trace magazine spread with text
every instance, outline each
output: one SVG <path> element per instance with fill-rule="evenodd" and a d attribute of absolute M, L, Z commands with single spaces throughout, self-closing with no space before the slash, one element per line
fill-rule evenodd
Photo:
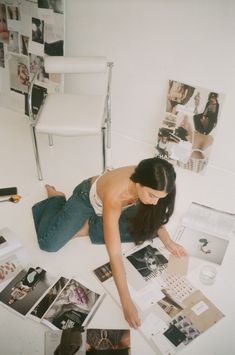
<path fill-rule="evenodd" d="M 72 328 L 81 329 L 88 325 L 105 296 L 105 293 L 97 293 L 88 286 L 84 281 L 57 276 L 52 275 L 42 267 L 29 263 L 29 258 L 26 252 L 17 238 L 11 230 L 3 227 L 0 231 L 0 303 L 20 316 L 27 317 L 36 321 L 41 322 L 54 329 L 58 329 L 62 330 Z"/>
<path fill-rule="evenodd" d="M 93 316 L 98 307 L 104 298 L 104 294 L 99 294 L 92 290 L 82 283 L 74 279 L 70 279 L 65 286 L 59 293 L 45 313 L 43 315 L 42 322 L 47 325 L 53 329 L 58 329 L 63 330 L 69 328 L 78 327 L 82 327 L 86 326 L 88 322 Z M 34 309 L 32 313 L 36 313 L 41 306 L 41 305 L 39 304 L 38 308 Z M 44 297 L 49 299 L 49 294 Z M 48 291 L 51 293 L 51 290 Z"/>
<path fill-rule="evenodd" d="M 235 215 L 233 214 L 215 209 L 192 202 L 182 221 L 182 224 L 176 232 L 175 240 L 183 245 L 191 256 L 198 258 L 220 265 L 223 261 L 229 242 L 229 241 L 235 230 Z"/>
<path fill-rule="evenodd" d="M 124 261 L 129 289 L 132 297 L 138 309 L 142 322 L 140 332 L 154 349 L 157 349 L 163 354 L 171 355 L 181 350 L 194 339 L 220 320 L 224 315 L 201 291 L 193 286 L 181 272 L 177 272 L 177 268 L 168 267 L 169 263 L 167 259 L 157 247 L 155 240 L 133 248 L 132 250 L 125 254 Z M 105 289 L 117 303 L 121 306 L 117 289 L 111 272 L 110 263 L 107 263 L 96 268 L 94 272 L 97 277 Z"/>

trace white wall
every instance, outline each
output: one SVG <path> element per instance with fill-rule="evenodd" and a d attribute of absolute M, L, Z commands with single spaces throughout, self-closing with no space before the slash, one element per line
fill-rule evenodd
<path fill-rule="evenodd" d="M 112 103 L 114 138 L 113 143 L 113 159 L 120 164 L 132 159 L 138 161 L 140 157 L 153 153 L 153 148 L 164 109 L 167 84 L 167 79 L 174 79 L 204 87 L 227 94 L 221 113 L 211 159 L 211 164 L 235 172 L 235 160 L 232 155 L 235 150 L 235 141 L 234 137 L 235 119 L 233 113 L 233 108 L 235 69 L 235 0 L 66 0 L 66 55 L 106 55 L 108 59 L 114 61 L 114 68 L 112 90 Z M 123 135 L 130 138 L 130 150 L 127 155 L 123 150 L 125 145 L 117 144 Z"/>

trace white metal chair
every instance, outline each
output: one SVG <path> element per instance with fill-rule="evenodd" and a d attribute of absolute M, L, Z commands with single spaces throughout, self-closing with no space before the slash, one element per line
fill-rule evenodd
<path fill-rule="evenodd" d="M 37 114 L 33 113 L 33 88 L 37 78 L 37 72 L 34 76 L 29 86 L 28 103 L 28 108 L 35 156 L 39 181 L 43 179 L 38 148 L 37 141 L 37 133 L 46 133 L 49 137 L 49 145 L 53 145 L 52 135 L 68 136 L 91 135 L 101 135 L 102 139 L 102 148 L 103 170 L 106 171 L 107 149 L 111 147 L 111 100 L 110 91 L 113 62 L 107 62 L 106 57 L 45 57 L 45 71 L 49 73 L 103 73 L 106 77 L 106 85 L 104 94 L 79 94 L 57 93 L 47 94 L 44 99 Z"/>

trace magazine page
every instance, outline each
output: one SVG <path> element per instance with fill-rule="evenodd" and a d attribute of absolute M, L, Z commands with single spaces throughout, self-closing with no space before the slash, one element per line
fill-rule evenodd
<path fill-rule="evenodd" d="M 86 332 L 82 332 L 76 328 L 69 328 L 62 331 L 60 330 L 53 330 L 55 331 L 50 330 L 45 332 L 45 355 L 65 355 L 69 354 L 80 355 L 85 355 L 86 353 L 85 348 L 86 350 Z"/>
<path fill-rule="evenodd" d="M 76 355 L 95 354 L 93 353 L 102 354 L 114 354 L 131 355 L 131 344 L 130 329 L 115 329 L 93 328 L 88 328 L 86 331 L 82 332 L 75 327 L 73 328 L 68 328 L 62 331 L 60 330 L 54 331 L 50 330 L 45 333 L 45 355 L 65 355 L 72 354 Z"/>
<path fill-rule="evenodd" d="M 205 88 L 174 80 L 168 80 L 168 88 L 166 96 L 166 106 L 161 125 L 158 132 L 156 146 L 156 154 L 176 164 L 180 167 L 202 174 L 204 173 L 208 165 L 215 138 L 217 124 L 220 118 L 220 114 L 225 95 Z"/>
<path fill-rule="evenodd" d="M 86 334 L 86 354 L 94 354 L 94 352 L 100 354 L 114 354 L 131 355 L 131 346 L 130 329 L 100 329 L 94 328 L 96 329 L 87 329 Z"/>
<path fill-rule="evenodd" d="M 153 244 L 144 243 L 144 245 L 136 247 L 127 253 L 125 267 L 130 264 L 132 268 L 126 269 L 129 290 L 139 312 L 141 319 L 140 333 L 149 343 L 153 348 L 163 354 L 172 355 L 179 351 L 204 332 L 225 316 L 204 294 L 190 283 L 185 274 L 185 270 L 187 270 L 187 260 L 184 260 L 183 265 L 178 265 L 174 271 L 171 266 L 168 271 L 168 262 L 160 252 L 155 248 Z M 112 298 L 121 306 L 116 286 L 112 276 L 110 263 L 105 263 L 93 271 Z M 132 281 L 136 277 L 142 277 L 143 283 Z"/>
<path fill-rule="evenodd" d="M 38 301 L 52 284 L 55 282 L 55 278 L 50 275 L 47 271 L 38 266 L 28 266 L 19 272 L 7 285 L 0 293 L 0 302 L 11 310 L 16 312 L 20 315 L 25 316 Z"/>
<path fill-rule="evenodd" d="M 231 233 L 235 231 L 235 214 L 231 214 L 227 212 L 222 211 L 206 206 L 193 202 L 190 206 L 183 219 L 182 224 L 193 229 L 214 235 L 214 236 L 221 237 L 227 239 L 231 238 Z"/>
<path fill-rule="evenodd" d="M 222 264 L 229 242 L 226 238 L 218 237 L 211 234 L 205 233 L 198 230 L 182 226 L 177 230 L 176 240 L 184 246 L 187 251 L 189 256 L 195 257 L 210 262 L 220 265 Z"/>
<path fill-rule="evenodd" d="M 88 322 L 93 315 L 100 303 L 103 299 L 104 295 L 98 294 L 75 279 L 71 279 L 62 290 L 51 306 L 48 310 L 43 317 L 43 323 L 44 323 L 53 329 L 59 329 L 63 330 L 69 328 L 77 327 L 86 326 Z"/>
<path fill-rule="evenodd" d="M 31 318 L 37 321 L 41 321 L 44 315 L 53 303 L 54 301 L 58 296 L 69 280 L 69 279 L 62 277 L 60 277 L 56 282 L 46 293 L 43 297 L 35 306 L 28 315 Z"/>
<path fill-rule="evenodd" d="M 29 257 L 25 250 L 22 248 L 20 248 L 16 250 L 15 249 L 14 253 L 10 254 L 7 256 L 0 258 L 0 291 L 9 283 L 11 279 L 19 273 L 19 271 L 23 269 L 29 262 Z"/>
<path fill-rule="evenodd" d="M 0 229 L 0 258 L 14 251 L 22 246 L 21 242 L 19 241 L 13 231 L 12 231 L 8 228 L 2 228 L 4 229 Z"/>

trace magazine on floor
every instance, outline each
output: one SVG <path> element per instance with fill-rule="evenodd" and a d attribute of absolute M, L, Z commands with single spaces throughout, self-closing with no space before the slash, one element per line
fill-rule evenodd
<path fill-rule="evenodd" d="M 174 239 L 185 247 L 189 255 L 198 258 L 220 265 L 224 258 L 230 240 L 235 230 L 235 215 L 199 204 L 192 202 L 183 219 L 181 225 L 177 231 Z"/>
<path fill-rule="evenodd" d="M 68 328 L 79 327 L 85 327 L 94 315 L 97 309 L 103 300 L 105 294 L 100 294 L 91 289 L 83 282 L 74 279 L 70 279 L 58 294 L 48 309 L 43 315 L 42 322 L 53 329 L 58 329 L 63 330 Z"/>
<path fill-rule="evenodd" d="M 130 329 L 115 329 L 93 328 L 89 328 L 83 332 L 76 328 L 69 328 L 62 331 L 54 331 L 50 330 L 45 333 L 45 355 L 70 354 L 78 355 L 93 354 L 93 353 L 106 354 L 110 353 L 113 354 L 131 355 L 131 350 Z"/>
<path fill-rule="evenodd" d="M 2 228 L 0 231 L 0 291 L 4 289 L 7 285 L 20 271 L 26 267 L 29 262 L 29 256 L 24 248 L 23 249 L 21 242 L 17 238 L 13 231 L 8 228 Z"/>
<path fill-rule="evenodd" d="M 24 268 L 4 287 L 0 293 L 0 302 L 7 307 L 13 311 L 17 312 L 20 316 L 26 316 L 31 309 L 45 293 L 51 285 L 55 283 L 56 278 L 50 274 L 40 266 L 35 266 L 31 265 Z"/>
<path fill-rule="evenodd" d="M 13 231 L 12 231 L 8 228 L 4 228 L 0 229 L 0 258 L 1 258 L 13 252 L 22 247 L 22 245 Z"/>
<path fill-rule="evenodd" d="M 182 349 L 197 337 L 219 321 L 224 315 L 202 292 L 191 284 L 187 278 L 185 271 L 187 268 L 184 258 L 177 261 L 175 268 L 169 265 L 171 258 L 168 260 L 158 249 L 154 241 L 133 248 L 124 255 L 124 261 L 126 272 L 128 285 L 131 296 L 138 310 L 142 323 L 139 331 L 153 348 L 158 350 L 162 354 L 172 355 Z M 104 288 L 117 303 L 121 307 L 119 296 L 112 274 L 110 263 L 108 262 L 96 268 L 94 272 Z"/>

